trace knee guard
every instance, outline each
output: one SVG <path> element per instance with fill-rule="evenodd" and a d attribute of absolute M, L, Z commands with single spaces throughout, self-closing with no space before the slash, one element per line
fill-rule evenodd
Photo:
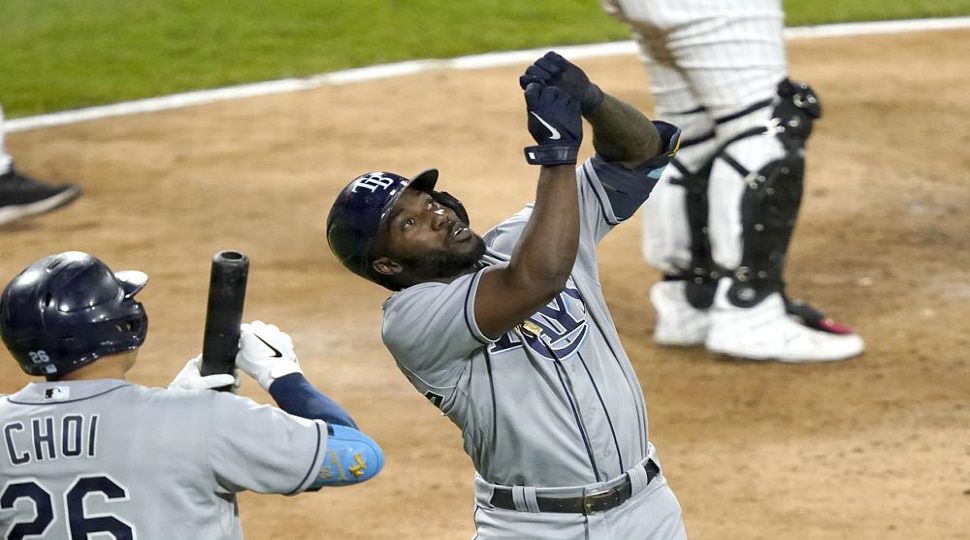
<path fill-rule="evenodd" d="M 777 91 L 779 100 L 773 112 L 773 122 L 779 139 L 785 145 L 789 152 L 796 152 L 803 153 L 806 142 L 812 131 L 814 120 L 821 117 L 821 104 L 813 89 L 806 83 L 791 80 L 786 78 L 778 86 Z"/>
<path fill-rule="evenodd" d="M 769 127 L 751 129 L 726 142 L 716 159 L 722 159 L 742 176 L 746 183 L 741 203 L 742 227 L 742 248 L 741 263 L 734 273 L 734 282 L 728 293 L 729 299 L 737 306 L 753 306 L 773 292 L 783 292 L 784 287 L 782 274 L 786 255 L 802 198 L 804 179 L 804 149 L 806 141 L 812 130 L 812 122 L 821 115 L 819 99 L 808 85 L 786 79 L 778 85 L 778 97 Z M 775 136 L 784 148 L 785 156 L 769 162 L 755 171 L 748 170 L 729 154 L 730 144 L 747 137 L 767 134 Z"/>

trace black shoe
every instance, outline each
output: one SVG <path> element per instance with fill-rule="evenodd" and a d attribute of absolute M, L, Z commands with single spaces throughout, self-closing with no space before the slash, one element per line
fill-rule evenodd
<path fill-rule="evenodd" d="M 73 184 L 67 184 L 55 186 L 42 182 L 21 174 L 11 168 L 9 172 L 0 176 L 0 225 L 25 217 L 49 212 L 66 205 L 78 198 L 83 192 L 81 187 Z"/>

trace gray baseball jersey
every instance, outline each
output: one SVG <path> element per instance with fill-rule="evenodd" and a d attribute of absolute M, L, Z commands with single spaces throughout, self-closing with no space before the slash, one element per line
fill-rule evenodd
<path fill-rule="evenodd" d="M 233 496 L 238 490 L 290 494 L 305 490 L 317 476 L 326 449 L 326 423 L 297 418 L 271 406 L 261 406 L 246 398 L 212 391 L 185 391 L 148 388 L 116 379 L 35 383 L 12 395 L 0 398 L 0 447 L 0 531 L 5 539 L 34 538 L 84 540 L 90 538 L 161 540 L 200 538 L 220 540 L 243 538 Z"/>
<path fill-rule="evenodd" d="M 579 252 L 565 290 L 518 327 L 493 341 L 480 332 L 473 313 L 479 279 L 490 267 L 506 264 L 531 214 L 531 205 L 485 234 L 485 267 L 448 283 L 427 282 L 396 292 L 384 305 L 383 340 L 408 380 L 463 431 L 464 447 L 482 478 L 496 484 L 552 487 L 586 485 L 619 476 L 646 456 L 649 438 L 644 400 L 637 377 L 622 348 L 598 281 L 596 244 L 617 224 L 631 216 L 649 194 L 667 162 L 662 159 L 633 171 L 593 156 L 576 169 L 581 217 Z M 671 126 L 656 123 L 663 134 Z"/>

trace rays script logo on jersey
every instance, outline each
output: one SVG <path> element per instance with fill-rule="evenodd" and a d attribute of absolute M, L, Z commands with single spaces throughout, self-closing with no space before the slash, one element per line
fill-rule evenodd
<path fill-rule="evenodd" d="M 528 318 L 523 325 L 522 335 L 531 349 L 540 355 L 551 360 L 557 358 L 562 359 L 571 355 L 579 349 L 587 337 L 589 330 L 586 305 L 573 281 L 570 277 L 564 290 L 545 306 Z M 523 346 L 520 336 L 517 332 L 508 332 L 490 346 L 489 352 L 494 355 L 514 350 Z"/>

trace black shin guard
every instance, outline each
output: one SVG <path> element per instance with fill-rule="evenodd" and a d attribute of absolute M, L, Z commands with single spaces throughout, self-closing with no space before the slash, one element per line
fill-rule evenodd
<path fill-rule="evenodd" d="M 709 181 L 710 163 L 698 172 L 690 171 L 675 159 L 671 163 L 681 175 L 670 180 L 671 184 L 680 185 L 686 189 L 685 199 L 686 213 L 690 232 L 691 248 L 691 268 L 676 278 L 686 280 L 685 292 L 687 301 L 696 309 L 707 309 L 712 305 L 721 271 L 713 261 L 708 225 L 709 207 L 708 189 Z"/>
<path fill-rule="evenodd" d="M 774 292 L 784 293 L 783 273 L 786 256 L 802 198 L 804 179 L 804 146 L 812 130 L 812 122 L 822 114 L 817 96 L 808 85 L 784 79 L 778 86 L 778 99 L 775 103 L 771 127 L 753 129 L 743 133 L 724 144 L 716 159 L 722 159 L 744 177 L 746 184 L 741 203 L 742 227 L 742 253 L 740 266 L 735 270 L 728 298 L 735 306 L 748 307 L 755 305 Z M 787 152 L 784 157 L 766 164 L 756 171 L 749 171 L 728 153 L 731 143 L 752 136 L 759 136 L 772 130 Z"/>
<path fill-rule="evenodd" d="M 773 292 L 783 292 L 783 274 L 785 259 L 797 216 L 803 191 L 804 161 L 800 155 L 790 154 L 784 158 L 770 163 L 754 174 L 747 174 L 747 183 L 741 204 L 743 245 L 741 263 L 734 273 L 734 281 L 728 292 L 728 297 L 733 304 L 743 307 L 752 307 Z"/>

